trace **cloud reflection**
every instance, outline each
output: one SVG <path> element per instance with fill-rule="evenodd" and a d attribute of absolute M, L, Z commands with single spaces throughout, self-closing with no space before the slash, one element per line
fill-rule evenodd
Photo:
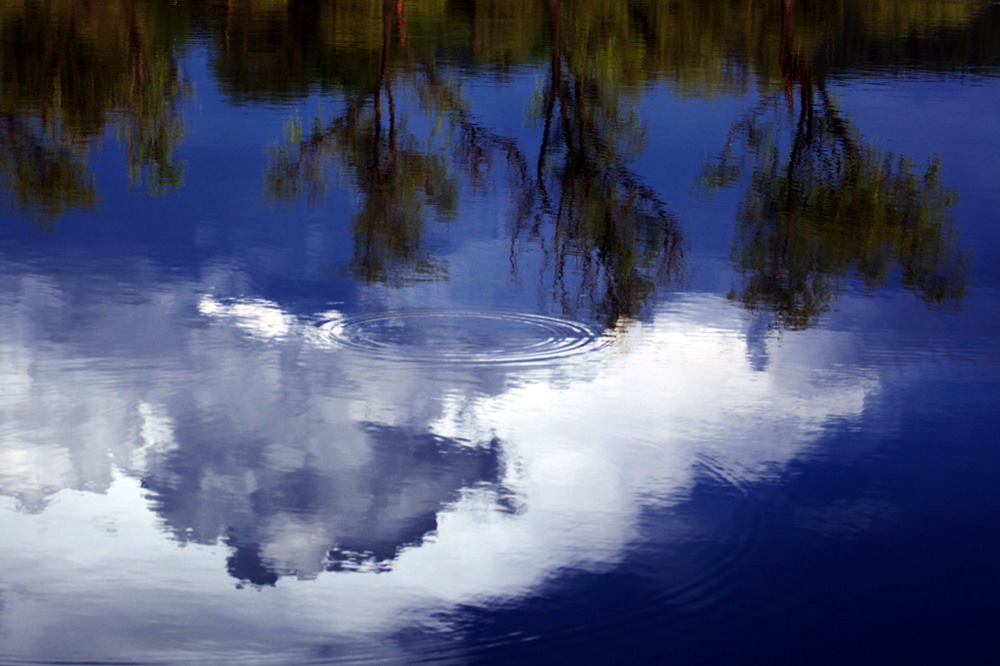
<path fill-rule="evenodd" d="M 402 364 L 331 344 L 311 320 L 292 314 L 273 301 L 212 298 L 196 283 L 175 283 L 139 302 L 104 298 L 99 306 L 69 302 L 66 288 L 51 278 L 25 278 L 3 297 L 9 324 L 0 338 L 3 436 L 0 494 L 17 499 L 0 513 L 3 529 L 22 543 L 0 549 L 0 559 L 31 562 L 17 585 L 4 578 L 6 604 L 0 625 L 15 652 L 37 650 L 38 632 L 16 633 L 34 621 L 48 632 L 90 630 L 119 657 L 168 655 L 168 629 L 205 621 L 191 632 L 226 649 L 236 637 L 219 623 L 288 631 L 288 647 L 317 643 L 317 636 L 368 636 L 437 625 L 435 612 L 532 594 L 561 571 L 605 571 L 619 562 L 642 533 L 642 511 L 687 502 L 706 477 L 744 491 L 805 452 L 830 421 L 857 418 L 878 382 L 854 371 L 829 371 L 854 344 L 849 334 L 810 330 L 770 351 L 769 367 L 756 371 L 747 361 L 739 314 L 718 297 L 696 298 L 660 311 L 654 322 L 617 329 L 614 343 L 594 354 L 531 367 Z M 44 320 L 82 309 L 90 314 L 55 338 Z M 132 321 L 131 337 L 162 340 L 155 350 L 122 344 L 117 322 Z M 248 584 L 272 596 L 268 602 L 244 604 L 238 586 Z M 163 627 L 138 642 L 129 636 L 139 618 Z M 105 621 L 113 607 L 136 616 L 119 624 Z M 91 620 L 69 611 L 78 600 Z M 70 537 L 84 555 L 66 553 Z M 28 602 L 27 588 L 42 595 Z"/>

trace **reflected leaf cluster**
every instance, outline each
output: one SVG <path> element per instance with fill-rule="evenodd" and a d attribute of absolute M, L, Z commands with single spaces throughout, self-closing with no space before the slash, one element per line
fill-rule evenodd
<path fill-rule="evenodd" d="M 184 133 L 178 102 L 189 92 L 176 64 L 175 48 L 184 38 L 185 25 L 169 18 L 165 3 L 122 0 L 104 3 L 36 2 L 8 2 L 0 6 L 0 112 L 5 120 L 1 147 L 0 175 L 14 194 L 14 205 L 50 225 L 64 212 L 91 209 L 98 197 L 88 163 L 90 153 L 98 149 L 105 128 L 113 125 L 123 146 L 130 180 L 155 196 L 182 184 L 183 166 L 173 155 Z"/>

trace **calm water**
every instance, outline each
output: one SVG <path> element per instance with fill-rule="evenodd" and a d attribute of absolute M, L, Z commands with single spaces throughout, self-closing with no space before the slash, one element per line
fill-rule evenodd
<path fill-rule="evenodd" d="M 996 641 L 1000 488 L 1000 4 L 957 0 L 589 0 L 113 1 L 6 0 L 0 9 L 0 663 L 986 663 Z"/>

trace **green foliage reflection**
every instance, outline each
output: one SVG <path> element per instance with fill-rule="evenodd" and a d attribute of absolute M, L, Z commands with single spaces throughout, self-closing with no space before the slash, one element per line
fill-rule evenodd
<path fill-rule="evenodd" d="M 682 254 L 679 230 L 656 195 L 626 165 L 642 147 L 643 129 L 631 98 L 584 59 L 574 57 L 577 46 L 563 35 L 561 5 L 552 3 L 548 11 L 549 41 L 548 76 L 535 111 L 543 128 L 535 167 L 529 167 L 526 151 L 514 139 L 487 128 L 475 119 L 451 72 L 406 36 L 414 25 L 400 3 L 384 1 L 378 67 L 369 89 L 359 92 L 350 87 L 344 111 L 331 120 L 316 119 L 307 133 L 296 120 L 289 123 L 285 141 L 273 150 L 265 191 L 275 199 L 305 198 L 314 201 L 322 195 L 328 179 L 327 164 L 336 164 L 361 199 L 354 220 L 355 252 L 350 273 L 358 279 L 391 283 L 446 276 L 446 270 L 421 248 L 425 214 L 432 211 L 440 220 L 454 216 L 461 187 L 474 194 L 488 189 L 498 173 L 505 172 L 513 214 L 511 268 L 518 270 L 519 247 L 541 252 L 549 269 L 546 291 L 565 315 L 585 309 L 608 325 L 638 314 L 656 287 L 678 273 Z M 397 111 L 396 96 L 417 100 L 429 128 L 417 137 Z"/>
<path fill-rule="evenodd" d="M 454 219 L 463 191 L 480 192 L 503 170 L 512 199 L 512 267 L 528 252 L 542 253 L 548 270 L 543 288 L 566 314 L 585 307 L 610 323 L 640 314 L 651 293 L 679 274 L 683 247 L 677 225 L 661 200 L 628 168 L 646 140 L 637 104 L 650 82 L 664 82 L 685 96 L 760 90 L 766 102 L 734 126 L 729 149 L 701 174 L 707 189 L 733 185 L 750 158 L 755 163 L 733 250 L 744 284 L 733 296 L 749 307 L 774 309 L 783 327 L 809 326 L 830 305 L 843 275 L 856 274 L 874 286 L 894 275 L 930 303 L 953 303 L 963 294 L 963 263 L 946 216 L 956 195 L 942 187 L 937 163 L 923 170 L 864 143 L 825 89 L 826 72 L 851 73 L 861 67 L 962 68 L 1000 63 L 1000 7 L 978 2 L 926 0 L 712 0 L 345 0 L 213 0 L 179 4 L 163 0 L 113 0 L 101 3 L 60 0 L 14 0 L 0 4 L 0 175 L 16 207 L 50 223 L 65 211 L 92 210 L 99 196 L 87 162 L 109 127 L 117 130 L 131 182 L 154 196 L 182 185 L 183 167 L 174 154 L 185 130 L 178 105 L 187 92 L 176 55 L 192 33 L 204 37 L 212 73 L 231 104 L 282 103 L 320 91 L 333 93 L 344 105 L 334 116 L 289 123 L 286 140 L 272 152 L 265 190 L 272 199 L 322 198 L 334 165 L 358 197 L 351 275 L 366 281 L 391 283 L 445 277 L 448 270 L 426 245 L 427 218 Z M 529 113 L 537 123 L 538 145 L 522 145 L 476 120 L 459 84 L 468 69 L 500 79 L 521 67 L 538 73 L 538 95 Z M 399 99 L 417 100 L 426 124 L 412 122 Z M 795 115 L 790 128 L 781 119 L 787 110 Z"/>
<path fill-rule="evenodd" d="M 360 209 L 354 216 L 355 255 L 351 267 L 352 276 L 365 281 L 396 282 L 410 278 L 425 279 L 444 276 L 445 272 L 421 247 L 425 209 L 433 209 L 439 218 L 450 217 L 457 205 L 457 186 L 444 156 L 425 146 L 407 130 L 404 119 L 397 114 L 390 63 L 404 33 L 404 20 L 395 3 L 385 0 L 383 4 L 382 41 L 375 78 L 369 91 L 351 95 L 342 114 L 327 123 L 318 117 L 307 134 L 294 121 L 289 125 L 286 142 L 273 150 L 266 183 L 267 193 L 278 199 L 292 199 L 304 193 L 314 202 L 321 196 L 326 185 L 325 157 L 330 156 L 337 162 L 361 200 Z"/>
<path fill-rule="evenodd" d="M 775 327 L 798 329 L 812 325 L 830 307 L 844 275 L 856 275 L 870 288 L 885 284 L 898 272 L 900 283 L 932 305 L 956 304 L 965 294 L 965 257 L 956 244 L 948 212 L 958 194 L 942 187 L 939 162 L 935 159 L 921 174 L 906 157 L 896 157 L 864 144 L 856 129 L 842 115 L 827 90 L 822 59 L 798 44 L 793 0 L 785 0 L 779 57 L 785 83 L 784 92 L 765 96 L 761 104 L 735 123 L 723 152 L 704 167 L 700 183 L 709 190 L 734 184 L 746 164 L 752 165 L 748 191 L 741 207 L 732 257 L 743 282 L 730 296 L 750 310 L 763 310 L 773 314 Z"/>
<path fill-rule="evenodd" d="M 97 197 L 87 158 L 98 146 L 106 126 L 113 123 L 125 148 L 127 169 L 132 182 L 154 195 L 181 184 L 183 168 L 172 154 L 184 131 L 177 106 L 186 89 L 173 58 L 173 49 L 180 36 L 178 23 L 167 16 L 166 3 L 123 0 L 101 3 L 23 1 L 0 4 L 0 112 L 3 132 L 0 138 L 0 177 L 12 194 L 14 206 L 50 223 L 63 212 L 92 209 Z"/>

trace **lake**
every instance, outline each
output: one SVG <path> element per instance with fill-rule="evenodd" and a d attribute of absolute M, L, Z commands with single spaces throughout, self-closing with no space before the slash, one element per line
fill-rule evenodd
<path fill-rule="evenodd" d="M 11 0 L 0 4 L 0 656 L 2 664 L 783 663 L 985 663 L 995 642 L 1000 550 L 1000 335 L 1000 4 L 965 0 L 352 0 L 326 3 L 301 0 Z"/>

